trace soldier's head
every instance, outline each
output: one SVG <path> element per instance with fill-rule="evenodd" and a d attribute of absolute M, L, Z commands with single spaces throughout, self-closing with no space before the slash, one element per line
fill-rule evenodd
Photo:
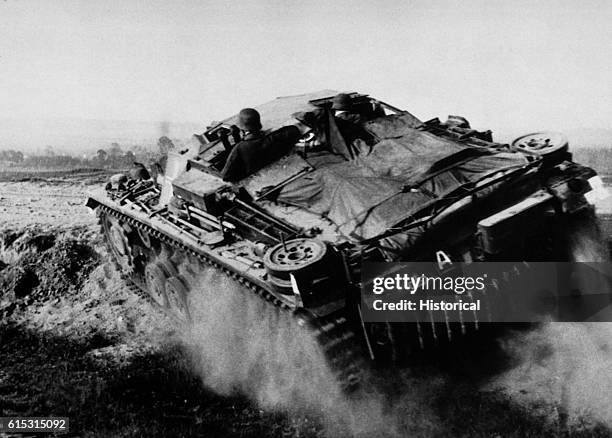
<path fill-rule="evenodd" d="M 353 107 L 351 98 L 348 94 L 344 93 L 338 93 L 332 100 L 332 109 L 339 111 L 350 111 Z"/>
<path fill-rule="evenodd" d="M 260 117 L 260 114 L 255 109 L 249 108 L 244 108 L 239 112 L 238 118 L 237 125 L 241 130 L 251 132 L 259 132 L 262 128 Z"/>

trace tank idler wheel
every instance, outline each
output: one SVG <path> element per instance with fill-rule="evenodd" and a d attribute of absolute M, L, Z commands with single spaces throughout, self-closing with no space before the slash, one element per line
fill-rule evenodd
<path fill-rule="evenodd" d="M 156 304 L 163 307 L 168 307 L 168 300 L 166 294 L 166 289 L 165 287 L 167 279 L 170 275 L 163 265 L 159 263 L 153 263 L 145 267 L 145 280 L 147 288 L 147 292 Z"/>
<path fill-rule="evenodd" d="M 190 321 L 190 317 L 188 301 L 189 289 L 189 283 L 187 279 L 181 275 L 178 276 L 167 278 L 165 285 L 166 296 L 168 301 L 168 305 L 170 309 L 181 322 L 187 323 Z"/>

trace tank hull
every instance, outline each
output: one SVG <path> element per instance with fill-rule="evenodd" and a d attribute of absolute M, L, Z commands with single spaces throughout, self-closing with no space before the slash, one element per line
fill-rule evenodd
<path fill-rule="evenodd" d="M 487 286 L 504 295 L 530 261 L 567 261 L 567 226 L 575 220 L 593 222 L 593 208 L 588 198 L 599 184 L 594 170 L 574 163 L 565 137 L 551 133 L 529 134 L 512 145 L 493 142 L 491 131 L 480 132 L 470 128 L 468 120 L 452 115 L 445 124 L 436 119 L 424 123 L 409 113 L 362 94 L 352 93 L 348 96 L 361 112 L 357 127 L 333 112 L 333 95 L 323 92 L 284 98 L 256 107 L 265 122 L 264 129 L 302 133 L 303 125 L 286 125 L 291 116 L 312 126 L 296 143 L 278 145 L 285 155 L 262 156 L 252 172 L 236 181 L 223 172 L 228 163 L 236 166 L 246 145 L 235 133 L 236 118 L 228 119 L 195 136 L 187 149 L 168 153 L 165 173 L 156 180 L 127 180 L 89 198 L 88 206 L 97 211 L 109 251 L 125 278 L 179 323 L 193 323 L 190 304 L 200 272 L 215 272 L 226 276 L 251 295 L 288 314 L 316 338 L 344 388 L 354 387 L 362 379 L 369 359 L 397 363 L 419 349 L 436 348 L 491 326 L 485 322 L 461 317 L 459 324 L 417 322 L 402 324 L 364 321 L 361 308 L 362 265 L 367 262 L 435 261 L 442 259 L 457 262 L 511 261 L 514 265 Z M 273 135 L 268 130 L 254 147 L 271 147 Z"/>

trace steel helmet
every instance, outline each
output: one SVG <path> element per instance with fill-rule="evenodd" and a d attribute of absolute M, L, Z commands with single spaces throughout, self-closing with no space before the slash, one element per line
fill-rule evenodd
<path fill-rule="evenodd" d="M 258 131 L 262 129 L 260 114 L 255 109 L 251 108 L 245 108 L 240 111 L 238 117 L 237 126 L 241 129 L 245 131 Z"/>
<path fill-rule="evenodd" d="M 332 99 L 332 109 L 337 110 L 350 110 L 352 107 L 352 102 L 351 98 L 348 94 L 344 93 L 341 93 L 337 95 Z"/>

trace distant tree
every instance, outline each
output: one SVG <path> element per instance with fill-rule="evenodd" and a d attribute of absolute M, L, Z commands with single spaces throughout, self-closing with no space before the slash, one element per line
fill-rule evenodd
<path fill-rule="evenodd" d="M 52 146 L 48 145 L 47 144 L 44 148 L 43 153 L 45 156 L 54 156 L 55 154 L 55 153 Z"/>
<path fill-rule="evenodd" d="M 23 162 L 24 157 L 22 152 L 14 150 L 9 150 L 8 153 L 8 161 L 10 161 L 15 163 L 19 163 Z"/>
<path fill-rule="evenodd" d="M 23 162 L 24 158 L 24 156 L 22 152 L 14 150 L 3 150 L 5 151 L 0 151 L 0 161 L 6 161 L 15 163 L 19 163 Z"/>
<path fill-rule="evenodd" d="M 122 154 L 121 146 L 117 143 L 113 142 L 108 149 L 108 155 L 111 159 L 115 159 L 120 157 Z"/>

